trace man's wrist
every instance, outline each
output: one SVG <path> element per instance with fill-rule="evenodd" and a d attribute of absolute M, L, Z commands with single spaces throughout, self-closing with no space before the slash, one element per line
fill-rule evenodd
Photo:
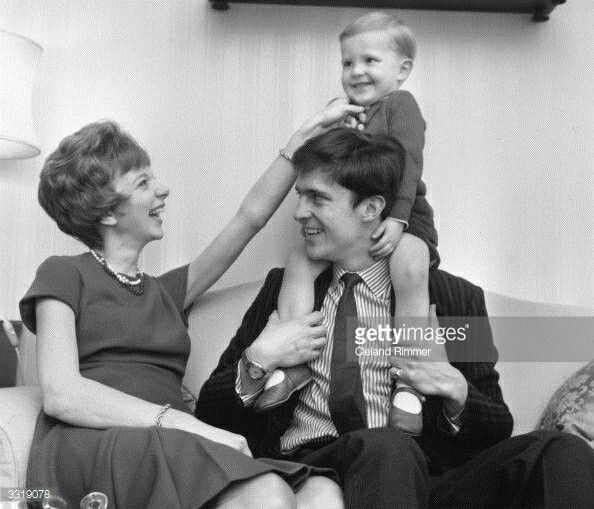
<path fill-rule="evenodd" d="M 253 344 L 244 350 L 244 357 L 256 364 L 262 367 L 267 374 L 271 373 L 275 370 L 277 366 L 276 362 L 267 355 L 266 352 L 261 349 L 256 345 Z"/>
<path fill-rule="evenodd" d="M 456 380 L 451 386 L 444 399 L 444 411 L 450 420 L 455 421 L 461 414 L 465 408 L 468 395 L 468 383 L 462 374 L 460 373 Z"/>

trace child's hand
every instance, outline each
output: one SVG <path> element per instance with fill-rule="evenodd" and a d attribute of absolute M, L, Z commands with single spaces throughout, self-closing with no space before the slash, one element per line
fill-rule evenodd
<path fill-rule="evenodd" d="M 392 218 L 386 218 L 375 231 L 372 236 L 372 240 L 376 241 L 369 251 L 370 255 L 376 260 L 389 256 L 397 246 L 402 236 L 404 229 L 404 224 Z"/>

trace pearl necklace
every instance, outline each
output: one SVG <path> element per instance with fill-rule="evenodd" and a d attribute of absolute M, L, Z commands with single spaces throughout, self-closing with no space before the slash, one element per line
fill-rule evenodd
<path fill-rule="evenodd" d="M 144 272 L 137 268 L 136 276 L 134 278 L 130 278 L 124 274 L 117 272 L 110 267 L 103 256 L 96 252 L 95 250 L 91 249 L 90 252 L 98 263 L 103 266 L 107 273 L 113 277 L 124 286 L 133 293 L 140 296 L 144 291 Z"/>

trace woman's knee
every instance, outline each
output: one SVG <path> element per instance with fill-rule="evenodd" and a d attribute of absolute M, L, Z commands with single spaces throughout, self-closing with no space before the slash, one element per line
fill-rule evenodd
<path fill-rule="evenodd" d="M 260 502 L 253 506 L 258 507 L 284 508 L 295 508 L 296 504 L 295 497 L 291 487 L 278 475 L 273 473 L 260 475 L 256 480 L 258 483 L 257 490 L 260 496 Z"/>
<path fill-rule="evenodd" d="M 267 473 L 250 480 L 239 483 L 233 486 L 221 495 L 214 506 L 216 509 L 259 509 L 263 507 L 275 509 L 293 509 L 297 508 L 295 496 L 290 486 L 279 476 L 273 473 Z"/>
<path fill-rule="evenodd" d="M 342 490 L 337 483 L 326 477 L 320 476 L 312 476 L 306 480 L 301 488 L 296 495 L 298 509 L 344 509 Z"/>

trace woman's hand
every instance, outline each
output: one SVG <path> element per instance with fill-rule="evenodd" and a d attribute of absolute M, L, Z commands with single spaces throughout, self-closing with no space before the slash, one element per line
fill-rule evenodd
<path fill-rule="evenodd" d="M 361 123 L 365 123 L 364 107 L 358 105 L 350 104 L 345 99 L 339 98 L 331 102 L 305 122 L 302 126 L 290 139 L 285 148 L 285 152 L 292 156 L 299 147 L 309 139 L 324 133 L 326 131 L 335 127 L 348 125 L 348 118 L 354 118 Z"/>
<path fill-rule="evenodd" d="M 365 108 L 362 106 L 351 104 L 346 97 L 338 97 L 329 102 L 326 107 L 316 114 L 314 118 L 318 117 L 318 121 L 323 128 L 345 127 L 344 126 L 363 129 L 366 119 Z"/>
<path fill-rule="evenodd" d="M 343 118 L 339 121 L 334 124 L 333 127 L 347 127 L 356 129 L 360 130 L 364 130 L 367 117 L 365 111 L 354 114 L 348 114 Z M 347 97 L 339 97 L 330 101 L 327 106 L 341 107 L 341 105 L 349 104 L 349 101 Z"/>
<path fill-rule="evenodd" d="M 164 427 L 177 429 L 201 436 L 207 439 L 230 447 L 248 456 L 253 457 L 245 438 L 241 435 L 230 432 L 223 429 L 212 426 L 201 421 L 190 414 L 173 409 L 166 411 L 161 422 Z"/>
<path fill-rule="evenodd" d="M 210 430 L 205 430 L 199 434 L 203 437 L 215 442 L 228 446 L 250 457 L 253 457 L 246 440 L 242 435 L 237 434 L 218 428 L 213 427 L 199 421 L 204 426 L 212 429 Z"/>

